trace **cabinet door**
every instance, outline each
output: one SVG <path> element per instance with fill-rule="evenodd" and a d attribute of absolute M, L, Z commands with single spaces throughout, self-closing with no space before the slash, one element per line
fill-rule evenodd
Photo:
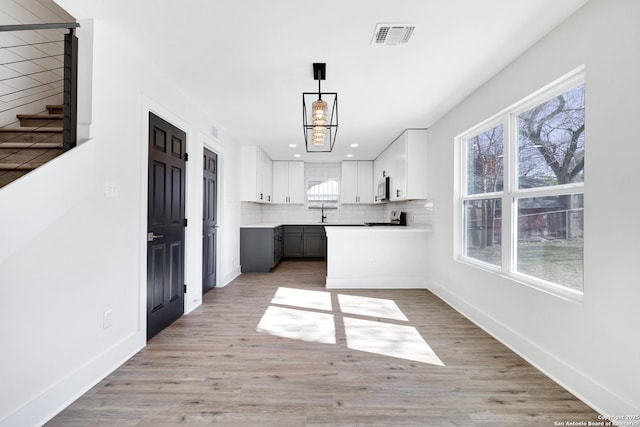
<path fill-rule="evenodd" d="M 273 200 L 273 192 L 272 194 L 273 182 L 272 162 L 268 155 L 257 146 L 241 146 L 241 176 L 240 197 L 242 201 L 251 201 L 255 202 L 268 203 Z"/>
<path fill-rule="evenodd" d="M 289 199 L 289 203 L 296 204 L 304 204 L 305 200 L 304 161 L 293 161 L 289 162 L 288 177 Z"/>
<path fill-rule="evenodd" d="M 275 228 L 273 234 L 273 263 L 272 268 L 276 266 L 282 257 L 283 249 L 283 227 L 281 226 Z"/>
<path fill-rule="evenodd" d="M 326 256 L 326 252 L 325 231 L 323 226 L 304 226 L 303 238 L 304 244 L 304 257 L 308 257 L 321 258 Z"/>
<path fill-rule="evenodd" d="M 258 196 L 259 192 L 257 188 L 257 179 L 258 159 L 257 154 L 258 150 L 258 146 L 241 146 L 241 178 L 240 195 L 241 201 L 258 201 Z"/>
<path fill-rule="evenodd" d="M 283 245 L 283 257 L 293 257 L 295 258 L 304 256 L 303 247 L 303 236 L 302 227 L 288 226 L 284 226 Z"/>
<path fill-rule="evenodd" d="M 358 203 L 358 162 L 354 161 L 342 161 L 342 172 L 341 199 L 341 203 L 345 204 L 350 203 Z"/>
<path fill-rule="evenodd" d="M 428 131 L 425 129 L 413 129 L 408 131 L 407 150 L 407 198 L 412 199 L 428 199 L 428 185 L 427 181 L 428 175 L 427 167 L 428 147 Z"/>
<path fill-rule="evenodd" d="M 377 186 L 378 182 L 384 178 L 385 176 L 389 176 L 389 155 L 390 147 L 385 150 L 374 160 L 374 170 L 373 185 L 376 191 L 373 193 L 377 195 Z M 377 196 L 374 196 L 374 202 L 380 203 L 383 201 L 377 200 Z"/>
<path fill-rule="evenodd" d="M 359 203 L 373 203 L 373 162 L 369 161 L 359 161 L 358 164 L 357 176 L 358 190 L 358 199 Z"/>
<path fill-rule="evenodd" d="M 240 259 L 242 272 L 268 272 L 274 265 L 273 261 L 274 251 L 273 229 L 267 228 L 240 228 Z"/>
<path fill-rule="evenodd" d="M 264 175 L 266 174 L 265 170 L 266 164 L 265 159 L 266 155 L 261 151 L 263 150 L 257 149 L 256 156 L 256 200 L 259 202 L 266 202 L 266 197 L 264 184 L 262 181 Z"/>
<path fill-rule="evenodd" d="M 263 169 L 262 174 L 260 178 L 263 186 L 263 191 L 265 195 L 265 202 L 269 203 L 273 202 L 273 167 L 271 159 L 263 151 Z"/>
<path fill-rule="evenodd" d="M 283 161 L 273 161 L 273 203 L 287 203 L 289 195 L 289 162 Z"/>
<path fill-rule="evenodd" d="M 406 200 L 407 196 L 406 191 L 406 175 L 407 135 L 406 132 L 393 142 L 389 149 L 390 157 L 389 161 L 390 177 L 390 195 L 389 200 L 392 201 Z"/>
<path fill-rule="evenodd" d="M 324 242 L 323 233 L 305 233 L 303 241 L 304 241 L 304 257 L 321 257 L 325 256 Z"/>

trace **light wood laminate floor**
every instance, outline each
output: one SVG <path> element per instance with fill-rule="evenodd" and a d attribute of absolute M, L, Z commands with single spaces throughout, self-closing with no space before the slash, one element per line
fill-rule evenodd
<path fill-rule="evenodd" d="M 198 425 L 248 426 L 553 426 L 556 421 L 599 421 L 595 412 L 426 290 L 388 290 L 328 291 L 323 287 L 327 264 L 318 261 L 283 262 L 270 274 L 244 274 L 226 287 L 214 289 L 204 296 L 203 306 L 180 319 L 151 340 L 146 347 L 47 424 L 51 426 L 165 426 Z M 345 333 L 345 321 L 351 319 L 416 329 L 442 363 L 428 363 L 350 348 Z M 408 320 L 389 319 L 386 315 L 347 313 L 341 311 L 339 295 L 366 297 L 394 302 Z M 286 333 L 309 332 L 307 339 L 314 339 L 311 329 L 328 316 L 334 320 L 335 343 L 311 342 L 276 335 L 279 327 Z M 271 303 L 279 288 L 308 290 L 325 302 L 328 294 L 330 308 L 284 298 Z M 275 325 L 271 333 L 256 331 L 268 308 L 273 313 L 286 312 L 294 315 L 283 325 Z M 306 322 L 308 312 L 320 316 L 317 322 Z M 386 346 L 392 352 L 402 348 L 402 342 Z"/>

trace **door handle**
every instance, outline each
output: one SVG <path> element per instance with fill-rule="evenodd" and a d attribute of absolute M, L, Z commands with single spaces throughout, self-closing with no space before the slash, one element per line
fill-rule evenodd
<path fill-rule="evenodd" d="M 147 233 L 147 241 L 150 242 L 155 240 L 155 239 L 164 237 L 164 235 L 156 235 L 152 232 L 148 232 L 150 233 Z"/>

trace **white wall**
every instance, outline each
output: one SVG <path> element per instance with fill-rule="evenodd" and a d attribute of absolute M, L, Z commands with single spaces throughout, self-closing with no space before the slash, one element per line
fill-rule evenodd
<path fill-rule="evenodd" d="M 79 99 L 92 101 L 92 139 L 0 191 L 0 284 L 4 297 L 0 300 L 2 353 L 0 367 L 0 426 L 36 426 L 56 413 L 146 344 L 146 173 L 148 110 L 152 111 L 186 131 L 192 161 L 187 164 L 187 214 L 190 225 L 187 230 L 186 311 L 194 309 L 201 301 L 201 280 L 202 144 L 219 152 L 223 174 L 220 185 L 222 197 L 219 248 L 219 279 L 222 286 L 239 273 L 239 201 L 234 198 L 239 180 L 238 152 L 233 141 L 222 132 L 218 140 L 209 135 L 213 123 L 180 92 L 127 49 L 127 44 L 104 23 L 96 22 L 83 28 L 93 29 L 93 76 L 93 92 L 91 97 L 80 95 Z M 118 197 L 106 197 L 105 181 L 117 184 Z M 103 330 L 103 312 L 112 309 L 113 327 Z"/>
<path fill-rule="evenodd" d="M 638 69 L 640 65 L 640 2 L 633 0 L 591 0 L 585 6 L 459 105 L 430 127 L 429 182 L 434 205 L 434 226 L 428 254 L 430 287 L 440 296 L 596 409 L 610 415 L 640 414 L 640 349 L 638 312 L 640 299 L 640 244 L 639 198 L 636 189 L 640 178 L 637 120 L 640 114 Z M 505 278 L 453 260 L 454 231 L 458 224 L 454 222 L 454 137 L 471 127 L 582 64 L 586 66 L 585 266 L 584 297 L 580 303 L 569 302 Z"/>

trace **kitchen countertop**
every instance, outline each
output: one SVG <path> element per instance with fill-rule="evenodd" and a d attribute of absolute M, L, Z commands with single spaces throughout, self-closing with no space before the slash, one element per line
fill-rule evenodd
<path fill-rule="evenodd" d="M 421 233 L 426 233 L 431 231 L 430 229 L 424 228 L 405 226 L 364 226 L 366 227 L 358 226 L 343 226 L 345 227 L 333 228 L 331 226 L 329 232 L 332 233 L 338 232 L 338 233 L 358 231 L 371 231 L 382 232 L 405 233 L 412 233 L 416 232 Z"/>
<path fill-rule="evenodd" d="M 345 227 L 362 228 L 364 225 L 364 223 L 360 224 L 348 223 L 323 223 L 319 222 L 311 223 L 293 222 L 291 223 L 257 223 L 245 225 L 240 226 L 240 228 L 275 228 L 279 226 L 336 226 Z"/>
<path fill-rule="evenodd" d="M 311 223 L 296 222 L 288 223 L 256 223 L 240 226 L 240 228 L 275 228 L 281 226 L 324 226 L 332 229 L 331 232 L 335 230 L 346 231 L 356 230 L 360 231 L 364 230 L 390 232 L 432 232 L 430 228 L 406 226 L 365 226 L 364 223 L 359 224 L 349 223 L 319 223 L 321 222 Z"/>

